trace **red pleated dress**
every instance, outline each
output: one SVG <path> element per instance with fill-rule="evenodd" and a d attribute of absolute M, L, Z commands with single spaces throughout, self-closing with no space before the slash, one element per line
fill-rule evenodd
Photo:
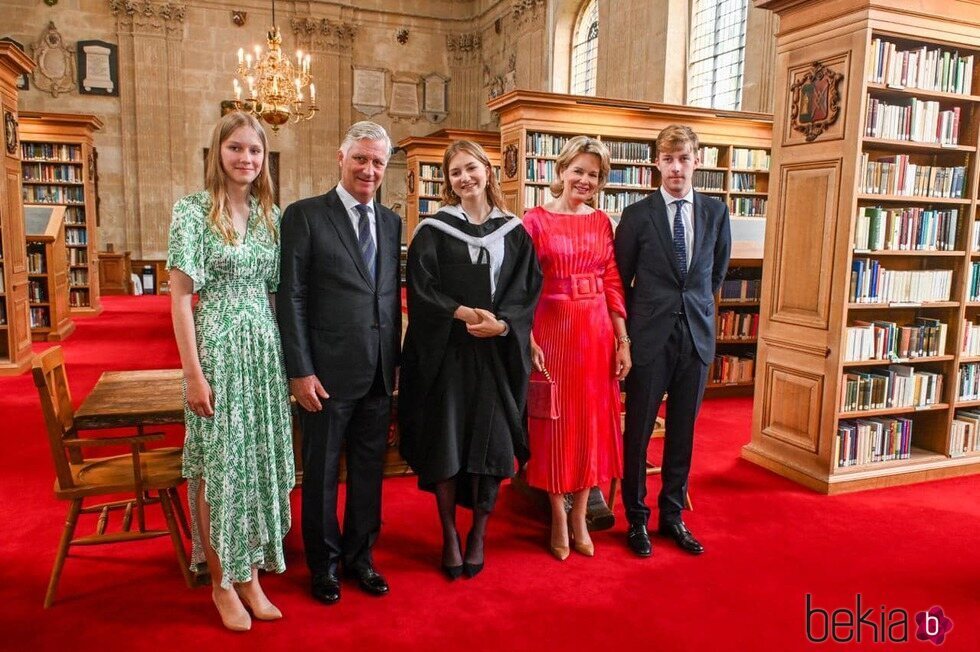
<path fill-rule="evenodd" d="M 529 418 L 529 439 L 530 457 L 526 471 L 527 483 L 550 493 L 572 493 L 622 476 L 622 449 L 619 384 L 615 377 L 615 335 L 609 312 L 625 317 L 625 300 L 622 284 L 614 258 L 612 225 L 608 216 L 599 209 L 587 215 L 556 214 L 537 206 L 525 214 L 523 222 L 534 243 L 544 278 L 543 291 L 535 313 L 533 331 L 535 340 L 544 351 L 545 365 L 558 387 L 559 419 Z"/>

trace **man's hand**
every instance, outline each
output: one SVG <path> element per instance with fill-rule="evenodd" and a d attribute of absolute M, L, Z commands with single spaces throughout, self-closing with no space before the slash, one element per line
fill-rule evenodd
<path fill-rule="evenodd" d="M 474 310 L 481 320 L 475 324 L 467 324 L 467 330 L 470 335 L 482 338 L 495 337 L 503 334 L 506 328 L 503 322 L 497 320 L 494 314 L 484 309 L 476 308 Z"/>
<path fill-rule="evenodd" d="M 289 385 L 290 393 L 294 396 L 299 404 L 305 409 L 310 412 L 318 412 L 323 408 L 320 399 L 328 399 L 329 395 L 325 390 L 315 375 L 307 375 L 309 376 L 289 379 Z"/>
<path fill-rule="evenodd" d="M 458 319 L 469 325 L 474 325 L 480 323 L 481 320 L 475 309 L 461 305 L 456 310 L 453 315 L 455 319 Z"/>

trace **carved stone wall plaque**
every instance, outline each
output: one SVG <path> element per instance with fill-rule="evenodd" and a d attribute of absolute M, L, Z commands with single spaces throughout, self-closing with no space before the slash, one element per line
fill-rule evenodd
<path fill-rule="evenodd" d="M 353 82 L 352 105 L 360 112 L 368 116 L 373 116 L 384 111 L 387 104 L 385 94 L 386 69 L 354 67 L 353 72 Z"/>
<path fill-rule="evenodd" d="M 118 47 L 114 44 L 102 41 L 79 41 L 76 45 L 78 68 L 78 85 L 80 94 L 119 96 L 118 73 Z"/>
<path fill-rule="evenodd" d="M 404 118 L 417 119 L 420 114 L 419 96 L 418 98 L 419 87 L 417 81 L 399 80 L 393 80 L 391 86 L 391 97 L 388 112 L 390 116 Z"/>
<path fill-rule="evenodd" d="M 423 112 L 426 119 L 431 122 L 436 123 L 440 122 L 448 116 L 448 78 L 434 72 L 423 77 Z"/>
<path fill-rule="evenodd" d="M 61 94 L 69 92 L 76 87 L 75 55 L 72 49 L 65 44 L 63 38 L 51 21 L 40 38 L 32 47 L 32 56 L 38 64 L 32 75 L 36 87 L 56 98 Z"/>

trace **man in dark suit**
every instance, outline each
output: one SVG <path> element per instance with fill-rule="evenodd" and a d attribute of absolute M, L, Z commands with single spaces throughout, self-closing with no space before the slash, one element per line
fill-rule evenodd
<path fill-rule="evenodd" d="M 699 410 L 715 342 L 714 294 L 719 290 L 727 269 L 731 245 L 729 210 L 722 202 L 693 190 L 692 177 L 698 165 L 699 141 L 689 127 L 672 125 L 664 129 L 657 138 L 657 165 L 662 178 L 661 189 L 624 209 L 615 237 L 615 255 L 627 295 L 628 338 L 632 343 L 633 367 L 626 380 L 623 498 L 629 525 L 627 544 L 640 557 L 650 556 L 652 548 L 646 527 L 651 510 L 645 505 L 647 448 L 663 397 L 667 392 L 665 444 L 662 467 L 662 489 L 658 500 L 660 533 L 674 540 L 685 551 L 698 555 L 704 550 L 682 521 L 681 511 L 684 506 L 691 463 L 695 419 Z"/>
<path fill-rule="evenodd" d="M 388 592 L 387 582 L 375 569 L 370 551 L 380 532 L 383 465 L 401 335 L 399 268 L 401 221 L 397 215 L 373 199 L 383 178 L 391 149 L 391 142 L 383 127 L 371 122 L 358 122 L 350 128 L 338 152 L 341 182 L 327 194 L 297 201 L 284 210 L 281 228 L 281 273 L 277 309 L 290 391 L 299 404 L 303 438 L 302 531 L 314 598 L 331 605 L 340 599 L 339 565 L 369 593 L 380 596 Z M 346 450 L 347 480 L 346 506 L 342 531 L 337 514 L 339 459 L 342 443 Z"/>

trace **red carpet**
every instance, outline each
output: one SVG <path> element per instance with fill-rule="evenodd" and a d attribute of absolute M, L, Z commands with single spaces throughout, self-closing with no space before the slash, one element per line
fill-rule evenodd
<path fill-rule="evenodd" d="M 904 609 L 908 614 L 907 644 L 874 643 L 875 630 L 869 624 L 837 628 L 840 637 L 862 633 L 860 649 L 932 649 L 932 643 L 916 641 L 914 614 L 938 604 L 954 624 L 941 649 L 978 650 L 980 641 L 980 476 L 832 497 L 820 496 L 739 459 L 739 448 L 750 438 L 750 399 L 706 400 L 699 423 L 691 488 L 695 511 L 685 518 L 708 551 L 695 559 L 655 536 L 653 558 L 638 560 L 626 551 L 621 507 L 616 529 L 595 535 L 597 555 L 593 560 L 575 554 L 563 564 L 546 554 L 547 532 L 525 500 L 505 489 L 490 525 L 486 570 L 475 579 L 447 583 L 437 571 L 440 537 L 432 496 L 418 491 L 412 478 L 385 481 L 384 528 L 374 559 L 393 587 L 389 597 L 372 599 L 348 584 L 339 605 L 327 608 L 310 599 L 299 530 L 298 493 L 294 495 L 294 526 L 287 539 L 289 570 L 283 575 L 262 577 L 268 593 L 286 614 L 283 622 L 254 624 L 251 632 L 238 636 L 222 630 L 207 589 L 185 589 L 168 540 L 83 549 L 68 559 L 54 608 L 42 610 L 42 601 L 66 506 L 52 497 L 53 472 L 31 376 L 0 379 L 0 420 L 6 451 L 0 459 L 0 505 L 2 572 L 0 587 L 0 649 L 217 649 L 226 644 L 265 650 L 614 650 L 637 646 L 647 650 L 810 650 L 854 647 L 807 641 L 806 594 L 811 594 L 813 608 L 854 610 L 857 593 L 868 619 L 880 624 L 882 610 Z M 64 345 L 75 403 L 85 396 L 103 370 L 172 367 L 179 364 L 170 329 L 167 299 L 158 297 L 108 297 L 101 317 L 77 321 L 77 331 Z M 811 636 L 824 636 L 827 622 L 817 613 L 810 618 Z M 93 527 L 91 521 L 80 524 L 81 534 Z M 649 480 L 653 497 L 659 480 Z"/>

